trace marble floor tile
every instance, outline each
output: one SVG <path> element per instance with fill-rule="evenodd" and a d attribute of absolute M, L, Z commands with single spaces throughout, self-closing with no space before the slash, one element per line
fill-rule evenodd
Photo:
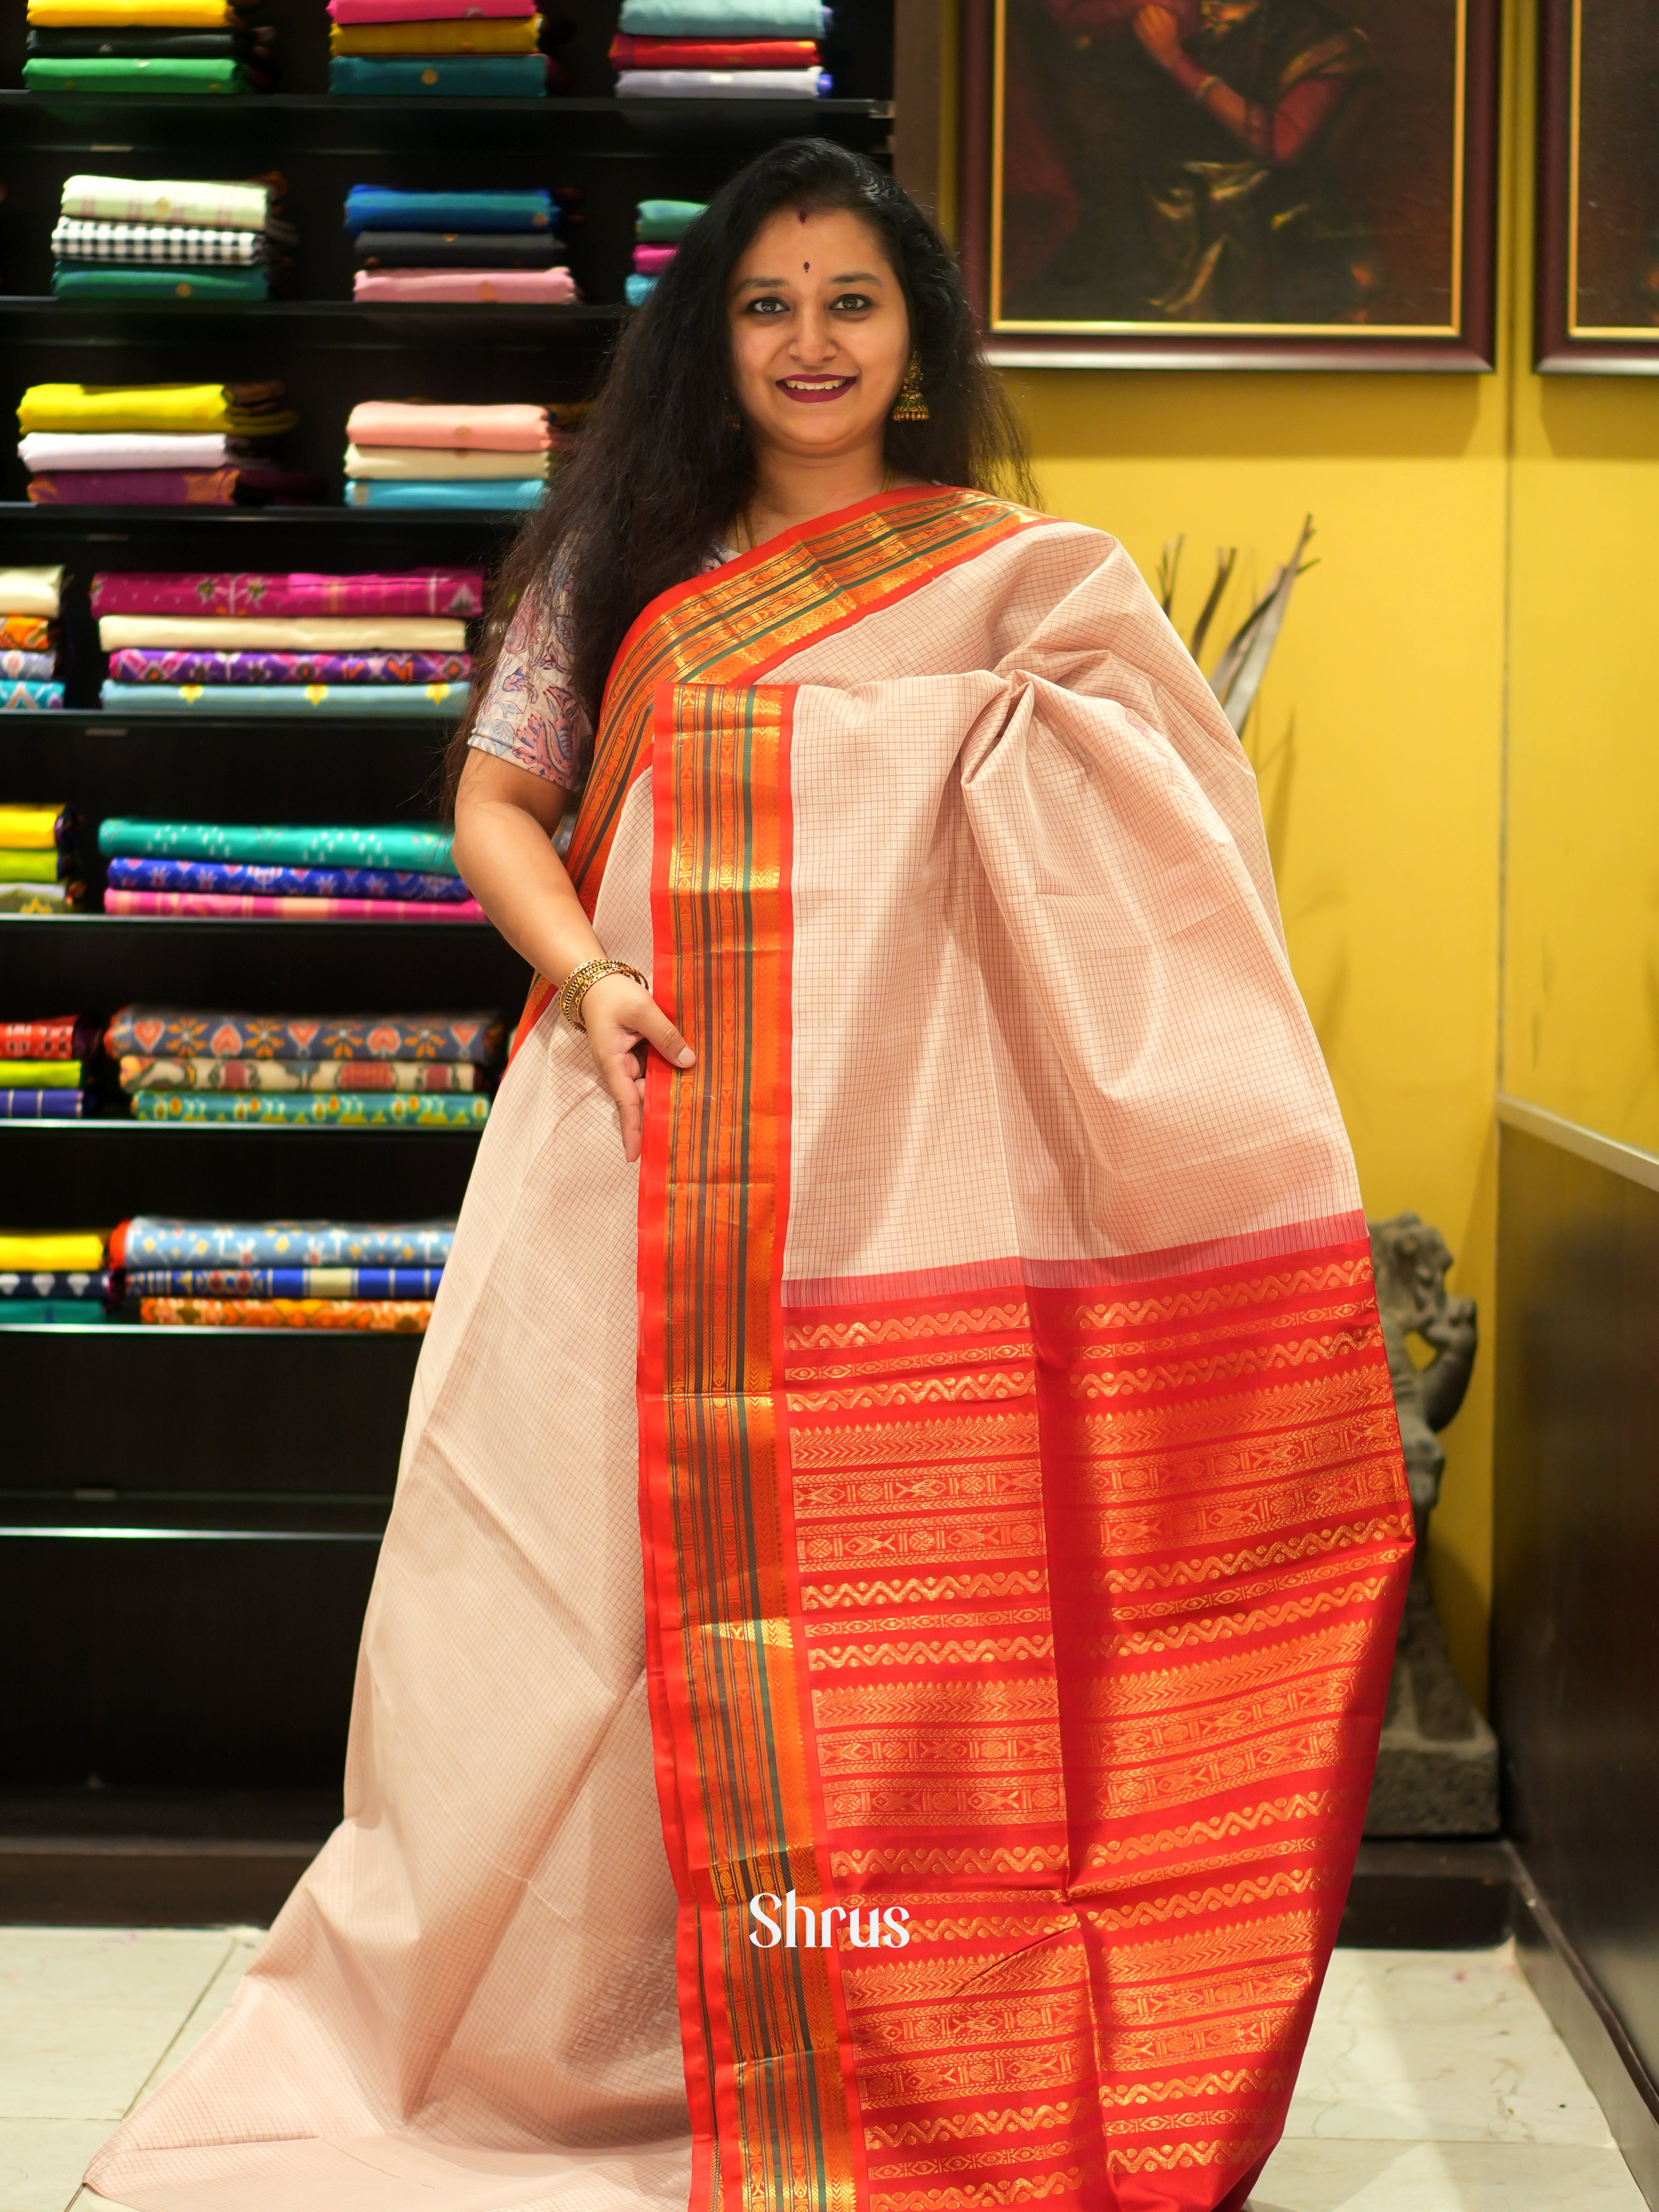
<path fill-rule="evenodd" d="M 1250 2199 L 1249 2212 L 1646 2212 L 1645 2203 L 1617 2149 L 1595 2149 L 1578 2145 L 1475 2142 L 1413 2144 L 1301 2138 L 1281 2142 Z"/>
<path fill-rule="evenodd" d="M 1516 1963 L 1512 1944 L 1496 1950 L 1466 1953 L 1338 1951 L 1333 1958 L 1285 2130 L 1289 2136 L 1413 2141 L 1533 2142 L 1608 2148 L 1613 2143 L 1601 2113 Z"/>
<path fill-rule="evenodd" d="M 185 2059 L 228 2007 L 245 1972 L 264 1941 L 264 1931 L 255 1929 L 230 1929 L 231 1948 L 215 1976 L 179 2029 L 135 2101 L 142 2103 Z"/>
<path fill-rule="evenodd" d="M 116 2119 L 128 2108 L 232 1951 L 234 1939 L 227 1931 L 0 1929 L 0 2119 Z"/>
<path fill-rule="evenodd" d="M 81 2173 L 111 2130 L 108 2120 L 83 2118 L 20 2119 L 0 2119 L 0 2212 L 62 2212 L 77 2191 Z"/>

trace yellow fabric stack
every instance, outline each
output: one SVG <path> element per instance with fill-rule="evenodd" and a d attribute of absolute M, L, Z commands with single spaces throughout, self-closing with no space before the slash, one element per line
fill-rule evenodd
<path fill-rule="evenodd" d="M 28 46 L 22 77 L 26 89 L 44 94 L 171 95 L 239 94 L 270 88 L 271 33 L 230 0 L 27 0 Z"/>

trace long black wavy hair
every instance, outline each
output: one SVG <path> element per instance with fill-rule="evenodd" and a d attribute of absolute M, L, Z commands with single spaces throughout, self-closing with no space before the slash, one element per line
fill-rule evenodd
<path fill-rule="evenodd" d="M 885 454 L 895 472 L 1035 501 L 1023 435 L 1000 382 L 986 362 L 954 257 L 931 222 L 893 179 L 868 159 L 823 138 L 793 138 L 766 150 L 729 180 L 690 229 L 617 345 L 574 453 L 501 562 L 474 676 L 471 706 L 447 755 L 446 792 L 452 805 L 470 734 L 514 608 L 562 566 L 570 573 L 569 669 L 574 690 L 595 725 L 605 681 L 623 635 L 641 611 L 659 592 L 690 577 L 756 489 L 753 453 L 737 405 L 726 304 L 730 273 L 763 223 L 781 209 L 853 212 L 871 225 L 902 285 L 928 413 L 926 422 L 888 423 Z"/>

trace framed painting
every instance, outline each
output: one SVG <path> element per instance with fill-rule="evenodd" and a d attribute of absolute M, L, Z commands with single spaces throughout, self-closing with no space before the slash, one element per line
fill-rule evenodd
<path fill-rule="evenodd" d="M 964 0 L 960 244 L 994 360 L 1005 364 L 1152 368 L 1480 370 L 1493 365 L 1498 0 Z"/>
<path fill-rule="evenodd" d="M 1653 0 L 1545 0 L 1540 41 L 1539 181 L 1535 364 L 1542 371 L 1659 374 L 1659 5 Z"/>

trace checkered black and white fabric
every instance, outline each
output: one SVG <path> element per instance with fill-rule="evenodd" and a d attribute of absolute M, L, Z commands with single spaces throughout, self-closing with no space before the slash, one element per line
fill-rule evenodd
<path fill-rule="evenodd" d="M 60 217 L 52 236 L 52 249 L 59 258 L 118 262 L 177 264 L 227 264 L 247 266 L 268 258 L 269 244 L 265 233 L 252 230 L 108 222 Z"/>

